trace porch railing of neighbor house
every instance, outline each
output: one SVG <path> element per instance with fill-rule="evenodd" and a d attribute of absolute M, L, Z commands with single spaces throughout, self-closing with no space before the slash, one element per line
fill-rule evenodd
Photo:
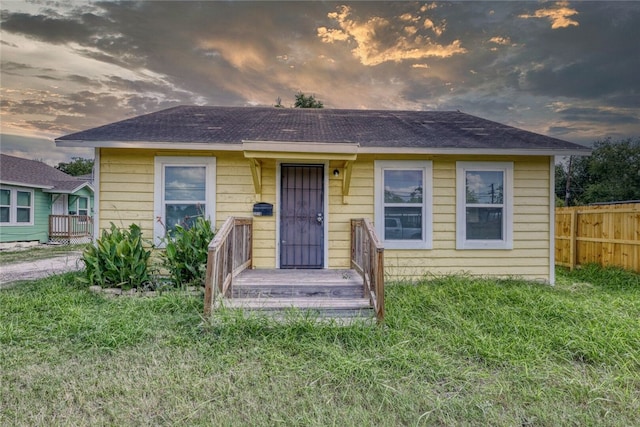
<path fill-rule="evenodd" d="M 77 239 L 88 238 L 92 236 L 93 232 L 93 217 L 85 215 L 49 215 L 49 238 L 53 241 L 66 241 L 70 243 Z"/>
<path fill-rule="evenodd" d="M 375 312 L 378 322 L 384 321 L 384 248 L 378 237 L 372 224 L 369 219 L 351 219 L 351 267 L 357 271 L 362 277 L 366 296 L 369 297 L 371 304 Z"/>
<path fill-rule="evenodd" d="M 252 228 L 253 222 L 251 218 L 243 218 L 229 217 L 218 231 L 208 247 L 208 254 L 205 284 L 204 311 L 205 315 L 209 315 L 212 310 L 216 295 L 230 296 L 230 290 L 234 277 L 244 270 L 252 266 Z"/>

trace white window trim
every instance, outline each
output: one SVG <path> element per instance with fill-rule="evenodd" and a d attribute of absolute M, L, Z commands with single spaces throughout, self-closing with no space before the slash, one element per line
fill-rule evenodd
<path fill-rule="evenodd" d="M 76 216 L 80 216 L 79 212 L 81 208 L 80 207 L 80 199 L 86 199 L 87 201 L 87 216 L 90 216 L 90 210 L 91 212 L 90 205 L 90 201 L 89 197 L 85 196 L 76 196 L 76 198 L 73 202 L 72 204 L 74 208 L 73 211 L 74 211 Z"/>
<path fill-rule="evenodd" d="M 215 202 L 217 190 L 216 189 L 216 157 L 192 156 L 156 156 L 154 162 L 154 244 L 162 248 L 162 239 L 165 234 L 165 228 L 166 218 L 164 210 L 164 170 L 165 166 L 204 166 L 206 169 L 205 177 L 206 181 L 205 202 L 205 208 L 207 217 L 215 226 Z M 163 225 L 158 221 L 158 217 L 162 219 Z"/>
<path fill-rule="evenodd" d="M 514 190 L 513 179 L 513 162 L 486 162 L 478 161 L 474 162 L 462 161 L 456 162 L 456 201 L 456 249 L 460 250 L 475 249 L 486 249 L 509 250 L 513 249 L 513 194 Z M 466 171 L 501 171 L 504 175 L 503 232 L 503 240 L 466 240 Z"/>
<path fill-rule="evenodd" d="M 9 222 L 4 222 L 0 223 L 0 225 L 5 226 L 34 226 L 34 212 L 35 208 L 34 191 L 31 189 L 19 187 L 3 186 L 2 185 L 1 189 L 10 191 L 10 202 L 9 207 L 10 211 L 9 216 Z M 30 193 L 30 201 L 31 203 L 29 207 L 30 211 L 30 217 L 29 222 L 17 222 L 17 211 L 18 207 L 17 202 L 17 192 L 21 192 Z"/>
<path fill-rule="evenodd" d="M 80 203 L 81 199 L 82 199 L 86 200 L 87 204 L 85 205 L 88 206 L 84 210 L 88 211 L 87 212 L 86 216 L 90 216 L 90 210 L 91 212 L 90 205 L 90 198 L 85 196 L 78 196 L 77 200 L 76 201 L 76 214 L 80 216 L 80 211 L 82 208 L 80 207 Z"/>
<path fill-rule="evenodd" d="M 379 160 L 374 162 L 375 173 L 374 176 L 374 201 L 375 217 L 374 222 L 377 235 L 383 242 L 385 249 L 432 249 L 433 233 L 433 166 L 432 161 L 428 160 L 421 161 L 401 160 L 394 161 L 386 160 Z M 384 170 L 388 169 L 393 170 L 410 170 L 421 169 L 423 173 L 423 210 L 422 215 L 423 233 L 422 240 L 384 240 L 384 228 L 385 224 L 384 207 Z"/>

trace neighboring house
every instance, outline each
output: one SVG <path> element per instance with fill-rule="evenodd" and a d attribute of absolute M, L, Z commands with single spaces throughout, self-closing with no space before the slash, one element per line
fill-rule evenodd
<path fill-rule="evenodd" d="M 42 162 L 20 158 L 0 153 L 0 243 L 37 241 L 44 243 L 55 241 L 64 243 L 89 241 L 93 230 L 92 220 L 94 191 L 90 180 L 71 176 Z"/>
<path fill-rule="evenodd" d="M 165 228 L 202 212 L 219 227 L 229 216 L 251 217 L 257 202 L 263 216 L 254 216 L 253 249 L 253 268 L 350 268 L 350 219 L 371 218 L 385 249 L 385 272 L 389 277 L 416 279 L 429 274 L 467 273 L 472 275 L 515 276 L 554 282 L 554 156 L 590 154 L 586 147 L 493 122 L 459 112 L 386 111 L 180 106 L 57 138 L 58 147 L 95 147 L 98 230 L 108 228 L 110 221 L 124 227 L 136 222 L 158 244 Z"/>

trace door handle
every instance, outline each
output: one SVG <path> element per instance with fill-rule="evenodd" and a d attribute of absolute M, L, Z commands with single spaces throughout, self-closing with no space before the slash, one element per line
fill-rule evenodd
<path fill-rule="evenodd" d="M 324 217 L 322 212 L 318 212 L 316 216 L 316 220 L 319 224 L 323 224 Z"/>

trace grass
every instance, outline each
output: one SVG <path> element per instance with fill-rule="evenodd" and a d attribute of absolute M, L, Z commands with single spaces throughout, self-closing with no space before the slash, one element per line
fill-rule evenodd
<path fill-rule="evenodd" d="M 72 245 L 40 245 L 29 248 L 16 250 L 4 250 L 0 251 L 0 266 L 19 262 L 30 261 L 48 258 L 56 256 L 62 256 L 71 252 L 82 252 L 86 246 L 86 244 L 76 244 Z"/>
<path fill-rule="evenodd" d="M 417 285 L 393 284 L 387 287 L 387 315 L 384 327 L 332 327 L 301 318 L 282 325 L 262 318 L 244 319 L 232 313 L 220 313 L 213 322 L 202 322 L 202 299 L 171 291 L 157 298 L 104 298 L 74 284 L 74 274 L 61 275 L 0 292 L 0 425 L 375 425 L 640 425 L 640 275 L 618 270 L 589 267 L 570 273 L 559 269 L 557 286 L 553 287 L 514 280 L 487 280 L 458 277 L 433 278 Z"/>

